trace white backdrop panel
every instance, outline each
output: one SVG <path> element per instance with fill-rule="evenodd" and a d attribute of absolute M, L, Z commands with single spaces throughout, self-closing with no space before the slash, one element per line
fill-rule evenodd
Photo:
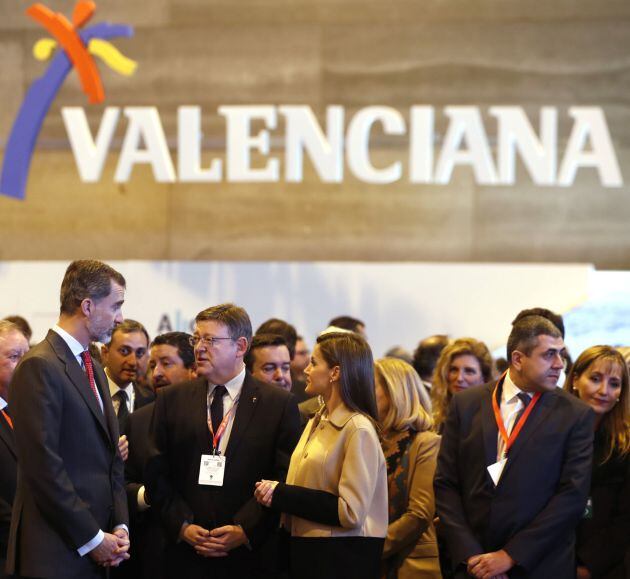
<path fill-rule="evenodd" d="M 412 349 L 423 336 L 443 332 L 452 336 L 472 335 L 484 340 L 492 349 L 504 343 L 510 328 L 510 322 L 519 310 L 526 307 L 541 306 L 563 313 L 583 303 L 588 297 L 592 269 L 589 265 L 464 264 L 295 262 L 191 262 L 111 261 L 112 265 L 123 273 L 127 280 L 127 292 L 123 315 L 143 322 L 152 336 L 167 329 L 166 319 L 172 330 L 188 330 L 196 313 L 207 306 L 228 301 L 244 306 L 250 314 L 254 328 L 270 317 L 279 317 L 292 322 L 311 344 L 330 318 L 344 313 L 365 320 L 370 342 L 376 356 L 381 356 L 390 346 L 399 345 Z M 48 261 L 38 262 L 15 261 L 0 263 L 0 316 L 19 313 L 30 321 L 34 330 L 34 341 L 41 339 L 57 317 L 59 288 L 67 262 Z"/>

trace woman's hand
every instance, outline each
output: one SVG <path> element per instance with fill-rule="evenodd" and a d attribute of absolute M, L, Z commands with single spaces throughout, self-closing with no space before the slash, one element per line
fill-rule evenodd
<path fill-rule="evenodd" d="M 269 507 L 271 506 L 272 499 L 274 490 L 278 484 L 278 481 L 261 480 L 255 484 L 255 491 L 254 495 L 258 502 L 264 506 Z"/>

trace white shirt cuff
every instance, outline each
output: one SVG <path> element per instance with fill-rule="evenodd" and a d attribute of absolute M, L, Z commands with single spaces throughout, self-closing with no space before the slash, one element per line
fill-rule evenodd
<path fill-rule="evenodd" d="M 151 506 L 146 502 L 145 497 L 145 487 L 144 485 L 139 488 L 137 497 L 137 501 L 138 511 L 144 511 L 146 510 Z"/>
<path fill-rule="evenodd" d="M 82 557 L 100 545 L 103 540 L 105 536 L 103 531 L 99 530 L 97 534 L 94 538 L 84 545 L 78 549 L 78 554 Z"/>

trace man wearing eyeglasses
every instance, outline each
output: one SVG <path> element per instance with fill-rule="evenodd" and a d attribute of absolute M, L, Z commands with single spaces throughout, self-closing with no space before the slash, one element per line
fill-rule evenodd
<path fill-rule="evenodd" d="M 148 488 L 152 503 L 159 509 L 171 541 L 166 553 L 167 577 L 182 576 L 193 579 L 211 576 L 215 578 L 242 577 L 255 578 L 265 576 L 259 550 L 279 522 L 272 512 L 259 506 L 253 497 L 254 483 L 265 473 L 275 473 L 283 479 L 300 431 L 299 416 L 295 399 L 288 391 L 255 380 L 246 370 L 243 359 L 249 348 L 252 337 L 251 323 L 246 310 L 232 304 L 223 304 L 204 310 L 197 315 L 193 342 L 198 379 L 176 386 L 166 386 L 158 391 L 153 418 L 151 435 L 155 450 L 147 466 Z"/>
<path fill-rule="evenodd" d="M 474 577 L 479 579 L 512 578 L 552 579 L 575 576 L 574 530 L 583 512 L 589 488 L 592 455 L 593 413 L 585 404 L 556 387 L 565 363 L 565 349 L 561 331 L 547 316 L 525 312 L 516 317 L 507 345 L 509 368 L 497 382 L 465 390 L 453 396 L 443 434 L 434 485 L 441 533 L 447 545 L 455 577 Z"/>

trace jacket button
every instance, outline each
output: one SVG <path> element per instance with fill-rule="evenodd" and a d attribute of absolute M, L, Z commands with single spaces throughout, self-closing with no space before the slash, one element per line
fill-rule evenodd
<path fill-rule="evenodd" d="M 307 458 L 308 454 L 308 452 L 305 452 L 303 456 L 303 458 Z"/>

